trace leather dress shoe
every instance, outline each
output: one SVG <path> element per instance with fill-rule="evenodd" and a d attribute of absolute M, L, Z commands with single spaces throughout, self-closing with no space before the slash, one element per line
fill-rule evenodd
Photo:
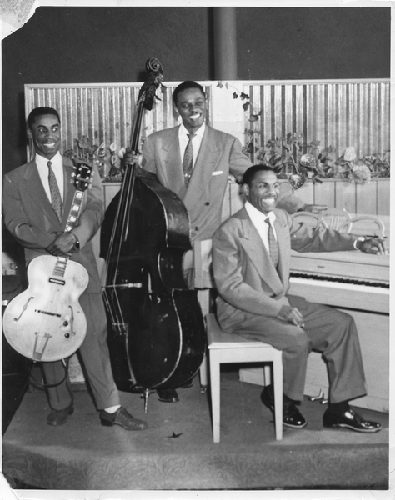
<path fill-rule="evenodd" d="M 157 388 L 158 399 L 160 402 L 169 403 L 177 403 L 179 400 L 177 392 L 174 388 L 159 388 L 158 390 Z"/>
<path fill-rule="evenodd" d="M 290 428 L 300 429 L 306 427 L 307 423 L 306 419 L 302 415 L 292 400 L 283 400 L 283 425 Z M 274 398 L 269 385 L 262 390 L 261 399 L 264 405 L 274 414 Z"/>
<path fill-rule="evenodd" d="M 69 406 L 63 409 L 59 410 L 52 410 L 52 411 L 47 417 L 47 423 L 48 425 L 57 426 L 61 425 L 67 422 L 67 417 L 73 413 L 73 406 L 71 403 Z"/>
<path fill-rule="evenodd" d="M 356 432 L 367 433 L 374 433 L 379 431 L 382 429 L 382 425 L 380 423 L 372 422 L 364 420 L 362 416 L 355 412 L 351 408 L 346 412 L 341 414 L 333 413 L 328 410 L 326 410 L 323 416 L 323 428 L 348 428 Z"/>
<path fill-rule="evenodd" d="M 103 426 L 109 426 L 118 425 L 127 430 L 143 430 L 148 427 L 147 423 L 139 419 L 135 418 L 124 408 L 120 406 L 115 413 L 110 413 L 103 410 L 100 413 L 100 419 Z"/>

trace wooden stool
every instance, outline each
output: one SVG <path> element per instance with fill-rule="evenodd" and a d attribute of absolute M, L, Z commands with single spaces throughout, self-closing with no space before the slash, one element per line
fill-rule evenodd
<path fill-rule="evenodd" d="M 213 443 L 219 443 L 220 439 L 220 363 L 253 363 L 260 362 L 264 363 L 269 362 L 273 363 L 273 376 L 274 400 L 275 434 L 277 440 L 281 440 L 283 436 L 283 375 L 282 352 L 274 348 L 270 345 L 257 341 L 251 341 L 237 335 L 223 332 L 220 327 L 213 313 L 209 313 L 206 317 L 207 321 L 208 345 L 210 373 L 210 383 L 212 406 L 213 430 Z"/>

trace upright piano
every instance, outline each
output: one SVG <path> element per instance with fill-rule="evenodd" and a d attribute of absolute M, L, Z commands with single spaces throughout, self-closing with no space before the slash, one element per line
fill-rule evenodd
<path fill-rule="evenodd" d="M 329 253 L 314 254 L 294 252 L 292 256 L 290 286 L 289 293 L 301 296 L 312 302 L 323 303 L 337 308 L 352 315 L 357 325 L 362 352 L 369 395 L 352 401 L 353 405 L 378 411 L 389 412 L 389 318 L 390 300 L 389 255 L 376 255 L 350 251 Z M 305 388 L 305 395 L 317 397 L 320 393 L 326 398 L 328 393 L 327 370 L 321 354 L 310 353 Z"/>

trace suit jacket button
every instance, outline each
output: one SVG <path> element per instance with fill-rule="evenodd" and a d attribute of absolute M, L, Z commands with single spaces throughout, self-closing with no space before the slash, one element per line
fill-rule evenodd
<path fill-rule="evenodd" d="M 209 202 L 206 202 L 205 205 L 208 206 L 209 206 Z"/>
<path fill-rule="evenodd" d="M 194 228 L 196 232 L 197 230 L 198 232 L 199 228 L 197 226 Z"/>

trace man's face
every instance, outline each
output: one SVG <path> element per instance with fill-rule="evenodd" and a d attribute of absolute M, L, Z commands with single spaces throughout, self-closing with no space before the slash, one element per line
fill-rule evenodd
<path fill-rule="evenodd" d="M 191 87 L 193 88 L 188 88 L 178 94 L 177 99 L 177 104 L 176 106 L 179 113 L 182 118 L 185 128 L 191 132 L 200 128 L 203 124 L 207 106 L 204 94 L 197 88 Z"/>
<path fill-rule="evenodd" d="M 34 147 L 37 154 L 51 160 L 57 152 L 60 146 L 60 124 L 56 116 L 51 114 L 47 114 L 36 117 L 32 125 L 31 131 Z"/>
<path fill-rule="evenodd" d="M 279 183 L 276 174 L 272 171 L 259 171 L 254 176 L 251 187 L 247 184 L 243 184 L 243 190 L 249 202 L 262 213 L 267 214 L 272 211 L 277 205 L 279 194 Z"/>

